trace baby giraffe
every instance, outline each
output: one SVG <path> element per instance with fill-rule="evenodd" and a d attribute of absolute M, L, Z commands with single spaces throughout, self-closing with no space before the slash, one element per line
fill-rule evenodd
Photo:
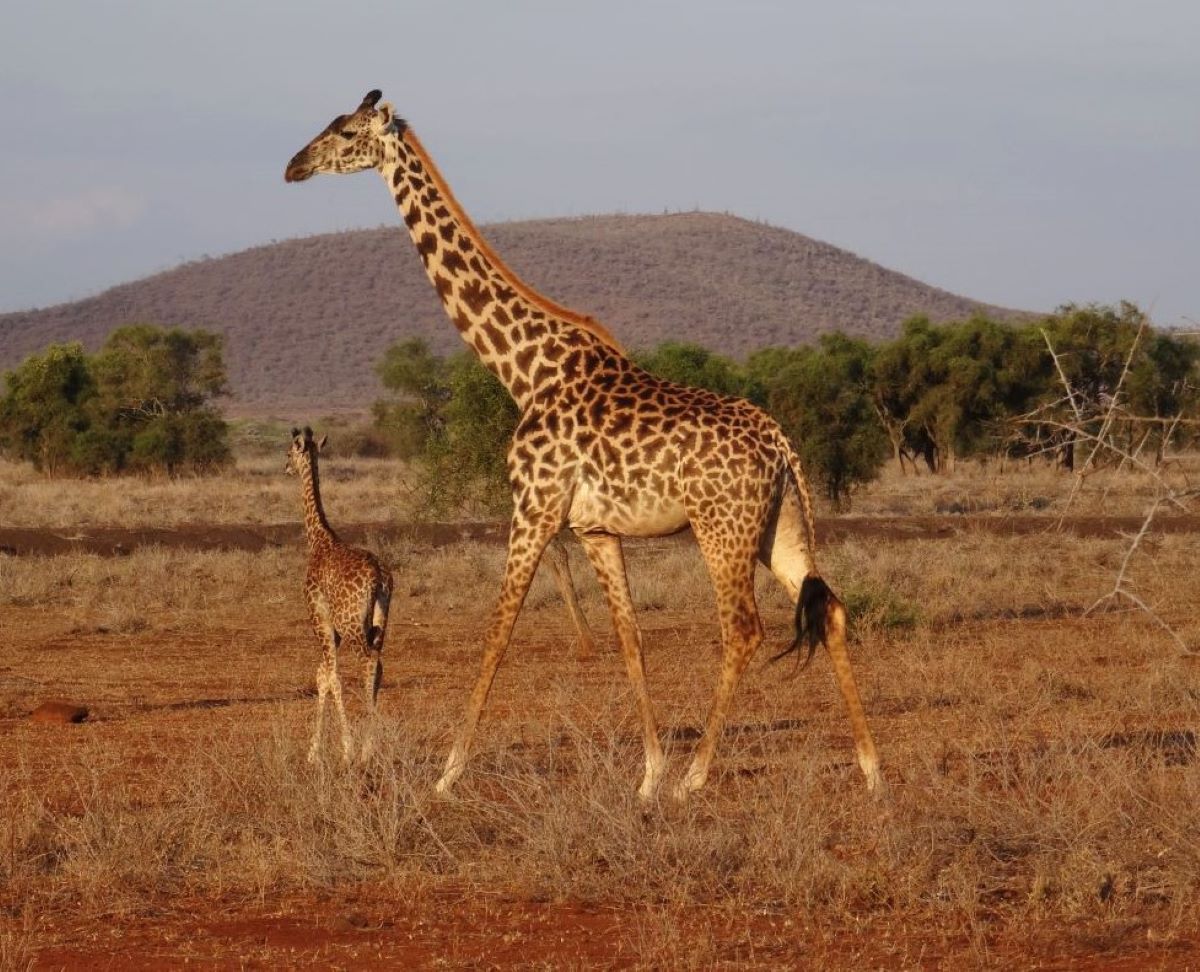
<path fill-rule="evenodd" d="M 314 441 L 311 427 L 293 430 L 285 471 L 300 478 L 302 484 L 308 556 L 305 590 L 311 621 L 322 646 L 322 660 L 317 672 L 317 720 L 308 758 L 313 763 L 320 750 L 326 694 L 333 696 L 341 726 L 343 755 L 348 762 L 352 754 L 352 744 L 343 702 L 337 666 L 337 650 L 345 643 L 364 659 L 364 698 L 368 716 L 360 756 L 364 760 L 370 753 L 375 703 L 382 677 L 382 652 L 392 588 L 392 576 L 371 553 L 344 544 L 329 526 L 319 493 L 318 456 L 328 438 Z"/>

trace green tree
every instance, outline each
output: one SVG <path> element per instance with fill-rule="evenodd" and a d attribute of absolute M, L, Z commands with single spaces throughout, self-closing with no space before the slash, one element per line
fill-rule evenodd
<path fill-rule="evenodd" d="M 423 459 L 427 479 L 425 491 L 429 508 L 438 513 L 466 506 L 482 512 L 496 513 L 508 508 L 511 496 L 506 464 L 508 447 L 519 416 L 517 406 L 502 383 L 470 353 L 463 351 L 447 361 L 447 385 L 449 395 L 439 414 L 439 421 L 433 434 L 429 437 Z"/>
<path fill-rule="evenodd" d="M 1126 385 L 1130 411 L 1139 417 L 1152 420 L 1143 431 L 1153 442 L 1157 459 L 1161 461 L 1171 420 L 1178 416 L 1190 419 L 1200 418 L 1200 345 L 1195 340 L 1154 331 L 1147 338 L 1142 354 L 1129 374 Z M 1176 432 L 1176 440 L 1182 444 L 1193 440 L 1193 426 L 1183 425 Z"/>
<path fill-rule="evenodd" d="M 915 401 L 911 415 L 917 426 L 926 430 L 943 460 L 996 453 L 1007 435 L 1009 418 L 1027 410 L 1040 388 L 1035 355 L 1028 339 L 1015 329 L 979 316 L 966 321 L 942 326 L 940 339 L 929 349 L 925 376 L 928 384 Z"/>
<path fill-rule="evenodd" d="M 390 345 L 376 367 L 383 386 L 393 393 L 395 397 L 377 400 L 372 407 L 374 424 L 401 458 L 410 459 L 423 455 L 432 437 L 440 433 L 444 419 L 443 411 L 451 396 L 448 365 L 445 360 L 431 353 L 424 339 L 415 338 Z"/>
<path fill-rule="evenodd" d="M 72 454 L 78 438 L 89 429 L 90 419 L 86 406 L 95 393 L 95 385 L 84 350 L 79 343 L 49 346 L 43 354 L 31 356 L 6 375 L 6 391 L 0 402 L 0 450 L 10 457 L 29 462 L 37 469 L 50 475 L 58 474 L 73 464 Z"/>
<path fill-rule="evenodd" d="M 79 344 L 54 346 L 32 357 L 7 375 L 7 390 L 0 402 L 0 446 L 7 454 L 30 461 L 49 474 L 93 475 L 127 470 L 176 472 L 212 470 L 230 461 L 226 425 L 210 402 L 227 388 L 219 336 L 208 333 L 140 324 L 116 329 L 97 354 L 88 356 Z"/>
<path fill-rule="evenodd" d="M 931 431 L 923 423 L 923 417 L 916 412 L 923 393 L 935 382 L 932 366 L 932 355 L 942 339 L 942 332 L 933 326 L 927 317 L 917 316 L 905 322 L 898 337 L 877 349 L 872 361 L 870 376 L 870 391 L 872 406 L 891 444 L 893 455 L 903 471 L 905 458 L 922 457 L 931 472 L 939 467 L 938 451 Z"/>
<path fill-rule="evenodd" d="M 922 316 L 904 323 L 899 337 L 879 347 L 871 366 L 870 389 L 873 408 L 891 443 L 891 452 L 903 470 L 905 458 L 921 457 L 931 471 L 939 471 L 956 457 L 992 454 L 1002 449 L 1010 433 L 1009 418 L 1031 408 L 1044 384 L 1039 337 L 1027 329 L 1014 328 L 979 316 L 960 322 L 935 326 Z"/>
<path fill-rule="evenodd" d="M 1115 398 L 1119 410 L 1112 429 L 1130 449 L 1144 438 L 1151 439 L 1160 458 L 1167 421 L 1177 415 L 1192 417 L 1197 412 L 1197 365 L 1200 349 L 1191 341 L 1151 329 L 1144 314 L 1133 303 L 1121 302 L 1117 307 L 1102 305 L 1066 305 L 1038 325 L 1044 348 L 1047 340 L 1059 360 L 1056 366 L 1047 348 L 1044 355 L 1041 403 L 1049 417 L 1079 425 L 1088 433 L 1096 433 Z M 1067 399 L 1062 376 L 1071 387 L 1072 399 Z"/>
<path fill-rule="evenodd" d="M 228 392 L 221 336 L 204 330 L 168 329 L 147 324 L 131 324 L 113 330 L 92 362 L 99 407 L 111 413 L 125 412 L 154 415 L 183 414 L 205 408 L 211 400 Z"/>
<path fill-rule="evenodd" d="M 652 351 L 635 353 L 632 359 L 642 368 L 657 376 L 680 384 L 707 389 L 722 394 L 750 398 L 754 390 L 744 370 L 730 360 L 694 343 L 668 341 L 657 345 Z"/>
<path fill-rule="evenodd" d="M 782 366 L 767 386 L 768 408 L 796 444 L 807 473 L 838 508 L 845 505 L 854 489 L 876 477 L 888 453 L 887 439 L 874 411 L 871 399 L 871 367 L 873 350 L 867 342 L 836 333 L 823 335 L 817 348 L 799 349 L 775 360 Z"/>

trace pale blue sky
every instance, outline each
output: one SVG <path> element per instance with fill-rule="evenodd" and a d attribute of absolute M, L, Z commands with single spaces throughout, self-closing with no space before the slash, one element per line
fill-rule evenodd
<path fill-rule="evenodd" d="M 788 227 L 968 297 L 1020 308 L 1049 309 L 1065 301 L 1137 300 L 1161 325 L 1200 321 L 1200 7 L 1196 0 L 1010 0 L 985 4 L 959 0 L 804 2 L 405 3 L 211 2 L 47 2 L 7 8 L 0 45 L 0 311 L 58 303 L 207 254 L 215 255 L 294 235 L 397 223 L 390 199 L 373 174 L 284 185 L 286 159 L 336 114 L 352 110 L 367 89 L 379 86 L 420 135 L 468 209 L 481 221 L 616 211 L 722 210 Z"/>

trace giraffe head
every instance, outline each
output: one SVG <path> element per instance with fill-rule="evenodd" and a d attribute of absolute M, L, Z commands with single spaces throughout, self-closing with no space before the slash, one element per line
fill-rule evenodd
<path fill-rule="evenodd" d="M 314 441 L 313 436 L 313 430 L 309 427 L 305 427 L 302 431 L 296 428 L 292 429 L 292 438 L 285 465 L 285 472 L 291 475 L 302 475 L 307 474 L 315 463 L 317 455 L 322 451 L 327 441 L 327 436 L 323 436 L 320 440 Z"/>
<path fill-rule="evenodd" d="M 384 162 L 383 138 L 387 135 L 404 130 L 406 124 L 395 116 L 393 107 L 387 102 L 380 103 L 382 93 L 377 88 L 367 93 L 358 108 L 351 114 L 338 116 L 330 124 L 290 160 L 285 171 L 285 182 L 299 182 L 321 172 L 350 173 L 378 167 Z"/>

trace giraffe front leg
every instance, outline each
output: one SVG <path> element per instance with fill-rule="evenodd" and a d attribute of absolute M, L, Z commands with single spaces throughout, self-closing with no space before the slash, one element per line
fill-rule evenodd
<path fill-rule="evenodd" d="M 484 649 L 480 670 L 470 697 L 464 722 L 451 748 L 442 775 L 436 785 L 436 793 L 445 795 L 464 772 L 470 744 L 497 670 L 510 641 L 512 630 L 546 545 L 558 529 L 561 519 L 544 513 L 539 520 L 531 520 L 525 511 L 526 503 L 518 500 L 514 513 L 502 590 L 484 640 Z"/>
<path fill-rule="evenodd" d="M 341 734 L 343 757 L 343 762 L 348 763 L 352 760 L 353 747 L 352 738 L 343 700 L 341 682 L 335 661 L 330 670 L 329 683 L 330 691 L 338 717 Z"/>
<path fill-rule="evenodd" d="M 650 800 L 657 790 L 667 763 L 658 736 L 656 718 L 646 685 L 642 641 L 630 592 L 620 539 L 609 535 L 582 535 L 580 539 L 607 598 L 630 682 L 634 692 L 642 725 L 645 757 L 643 780 L 637 793 L 644 802 Z"/>
<path fill-rule="evenodd" d="M 502 597 L 486 636 L 481 668 L 468 703 L 466 718 L 450 750 L 443 772 L 436 785 L 435 789 L 438 794 L 445 795 L 464 772 L 470 744 L 494 677 L 505 652 L 519 605 L 514 610 L 508 597 Z"/>
<path fill-rule="evenodd" d="M 363 734 L 358 761 L 366 763 L 373 753 L 377 714 L 377 697 L 382 678 L 382 661 L 380 652 L 372 650 L 367 653 L 364 676 L 364 700 L 365 714 Z"/>

